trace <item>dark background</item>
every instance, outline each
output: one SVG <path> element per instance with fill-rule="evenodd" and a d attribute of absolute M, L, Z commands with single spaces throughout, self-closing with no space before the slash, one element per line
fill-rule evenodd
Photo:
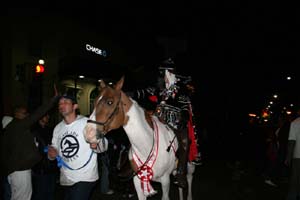
<path fill-rule="evenodd" d="M 18 18 L 23 15 L 40 16 L 56 16 L 67 17 L 83 25 L 86 29 L 108 35 L 114 41 L 120 44 L 129 52 L 138 59 L 138 66 L 132 66 L 126 71 L 130 87 L 142 86 L 154 81 L 153 76 L 149 76 L 167 56 L 161 45 L 157 43 L 157 37 L 182 38 L 186 41 L 186 51 L 172 55 L 177 67 L 178 73 L 184 75 L 191 75 L 196 88 L 196 105 L 201 113 L 205 116 L 218 116 L 222 119 L 227 118 L 237 119 L 251 112 L 260 112 L 267 104 L 271 96 L 275 93 L 281 97 L 281 101 L 297 103 L 299 96 L 297 88 L 300 81 L 296 74 L 299 63 L 298 34 L 299 19 L 296 6 L 283 1 L 213 1 L 197 2 L 197 4 L 187 4 L 171 2 L 154 2 L 141 4 L 124 2 L 113 2 L 107 3 L 90 1 L 70 2 L 47 1 L 42 3 L 25 2 L 16 3 L 1 8 L 3 14 Z M 137 73 L 133 73 L 139 66 L 143 66 L 142 70 Z M 291 76 L 293 80 L 287 81 L 286 76 Z"/>

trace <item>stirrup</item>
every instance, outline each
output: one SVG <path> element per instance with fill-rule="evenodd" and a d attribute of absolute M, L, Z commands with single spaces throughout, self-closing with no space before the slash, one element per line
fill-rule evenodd
<path fill-rule="evenodd" d="M 174 181 L 173 183 L 179 187 L 183 188 L 187 188 L 188 185 L 186 175 L 182 174 L 176 174 L 174 177 Z"/>

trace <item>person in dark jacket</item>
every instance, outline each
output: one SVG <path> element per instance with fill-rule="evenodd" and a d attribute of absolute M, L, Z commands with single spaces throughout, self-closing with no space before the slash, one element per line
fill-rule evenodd
<path fill-rule="evenodd" d="M 58 177 L 59 169 L 57 166 L 57 160 L 49 160 L 45 151 L 45 149 L 51 144 L 53 132 L 53 128 L 49 126 L 49 121 L 50 117 L 48 113 L 41 118 L 35 126 L 33 126 L 32 131 L 34 138 L 36 144 L 42 157 L 42 158 L 37 164 L 33 166 L 32 171 L 32 183 L 33 189 L 32 200 L 52 200 L 54 199 L 56 179 Z"/>
<path fill-rule="evenodd" d="M 34 123 L 35 123 L 51 108 L 55 105 L 58 99 L 57 93 L 56 91 L 56 96 L 51 99 L 50 103 L 48 102 L 39 107 L 36 111 L 29 115 L 26 106 L 17 106 L 14 110 L 14 118 L 7 126 L 4 134 L 1 135 L 0 146 L 0 162 L 1 164 L 0 173 L 5 176 L 8 175 L 8 180 L 10 184 L 12 194 L 11 198 L 15 200 L 30 200 L 32 193 L 31 172 L 31 168 L 37 163 L 41 160 L 41 156 L 36 145 L 34 141 L 34 136 L 30 129 Z"/>
<path fill-rule="evenodd" d="M 2 200 L 11 200 L 11 191 L 10 186 L 8 182 L 7 176 L 1 176 L 1 189 L 0 193 L 3 194 L 0 196 L 4 199 Z M 2 130 L 1 134 L 3 134 L 5 133 L 5 129 L 8 124 L 12 121 L 13 117 L 9 116 L 3 116 L 2 121 Z"/>

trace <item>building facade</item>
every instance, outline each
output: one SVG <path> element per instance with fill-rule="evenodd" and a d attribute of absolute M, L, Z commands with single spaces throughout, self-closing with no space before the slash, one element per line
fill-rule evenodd
<path fill-rule="evenodd" d="M 91 112 L 91 103 L 97 91 L 97 80 L 107 76 L 108 73 L 121 72 L 123 66 L 132 64 L 135 62 L 119 45 L 112 42 L 109 38 L 88 29 L 82 23 L 74 22 L 72 18 L 52 17 L 1 17 L 2 30 L 0 34 L 1 42 L 1 51 L 0 55 L 1 71 L 1 84 L 2 88 L 1 93 L 1 112 L 2 116 L 12 114 L 12 109 L 15 105 L 24 104 L 33 109 L 51 97 L 54 93 L 53 87 L 55 83 L 61 93 L 68 92 L 73 92 L 77 97 L 82 114 L 87 115 Z M 35 67 L 38 63 L 38 59 L 43 59 L 45 63 L 44 66 L 45 70 L 43 74 L 38 76 L 35 72 Z M 85 78 L 78 78 L 81 74 Z"/>

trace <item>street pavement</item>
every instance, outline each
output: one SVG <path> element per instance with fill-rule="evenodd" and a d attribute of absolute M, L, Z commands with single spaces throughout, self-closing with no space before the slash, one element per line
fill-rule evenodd
<path fill-rule="evenodd" d="M 269 199 L 276 200 L 284 200 L 287 189 L 287 181 L 277 182 L 278 186 L 276 187 L 265 184 L 262 176 L 256 173 L 253 163 L 248 166 L 244 163 L 244 167 L 241 167 L 223 160 L 205 160 L 203 164 L 196 167 L 193 178 L 193 200 L 263 200 Z M 99 185 L 98 183 L 92 195 L 92 200 L 111 200 L 130 199 L 135 200 L 137 199 L 136 195 L 130 198 L 127 197 L 125 192 L 130 186 L 128 182 L 123 182 L 116 179 L 112 179 L 112 189 L 116 190 L 114 194 L 110 195 L 101 194 Z M 170 190 L 170 200 L 178 200 L 178 190 L 172 183 Z M 148 198 L 150 200 L 156 200 L 161 199 L 160 183 L 153 183 L 154 189 L 158 190 L 158 194 Z M 56 199 L 63 199 L 60 187 L 58 185 Z"/>

